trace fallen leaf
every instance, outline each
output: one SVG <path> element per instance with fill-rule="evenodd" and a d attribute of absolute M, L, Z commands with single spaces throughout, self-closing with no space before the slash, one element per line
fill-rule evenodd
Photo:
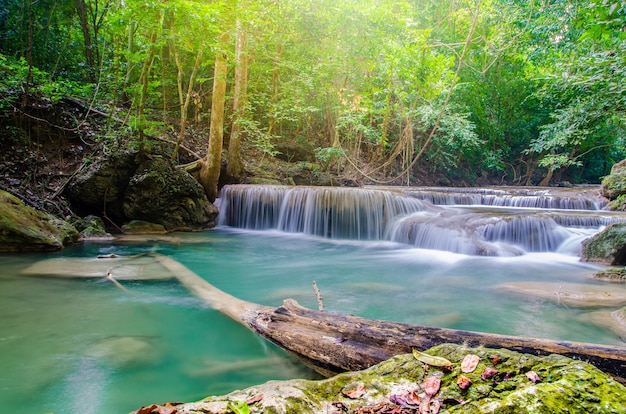
<path fill-rule="evenodd" d="M 492 377 L 498 373 L 499 371 L 495 369 L 490 367 L 486 367 L 482 373 L 481 375 L 481 379 L 486 380 Z"/>
<path fill-rule="evenodd" d="M 154 410 L 158 408 L 159 407 L 155 404 L 151 404 L 153 405 L 147 406 L 141 407 L 141 408 L 131 414 L 151 414 Z"/>
<path fill-rule="evenodd" d="M 433 400 L 430 406 L 430 414 L 438 414 L 441 407 L 441 403 L 439 400 L 435 399 L 436 400 Z"/>
<path fill-rule="evenodd" d="M 466 373 L 470 373 L 474 371 L 479 363 L 480 359 L 477 355 L 473 354 L 470 354 L 465 356 L 461 364 L 461 368 L 462 372 Z"/>
<path fill-rule="evenodd" d="M 349 398 L 354 399 L 360 398 L 361 396 L 365 394 L 365 385 L 360 383 L 357 387 L 348 391 L 344 390 L 342 392 L 343 395 Z"/>
<path fill-rule="evenodd" d="M 183 403 L 166 403 L 162 405 L 153 404 L 149 406 L 142 407 L 138 410 L 132 413 L 135 414 L 174 414 L 178 411 L 175 406 Z"/>
<path fill-rule="evenodd" d="M 245 401 L 249 405 L 255 404 L 255 403 L 260 401 L 264 398 L 263 394 L 258 394 L 254 396 Z"/>
<path fill-rule="evenodd" d="M 414 391 L 410 391 L 407 396 L 407 402 L 410 404 L 415 405 L 419 405 L 420 401 L 420 398 L 418 394 Z"/>
<path fill-rule="evenodd" d="M 471 380 L 465 376 L 460 374 L 457 380 L 457 385 L 463 390 L 467 389 L 471 384 Z"/>
<path fill-rule="evenodd" d="M 389 401 L 403 408 L 412 408 L 412 404 L 409 403 L 407 398 L 396 394 L 389 396 Z"/>
<path fill-rule="evenodd" d="M 541 379 L 537 373 L 533 371 L 530 371 L 526 373 L 526 377 L 534 383 L 540 382 L 541 380 Z"/>
<path fill-rule="evenodd" d="M 429 376 L 425 381 L 423 385 L 423 387 L 427 395 L 430 397 L 434 396 L 439 390 L 440 389 L 441 381 L 438 377 L 433 376 Z"/>
<path fill-rule="evenodd" d="M 452 362 L 442 357 L 434 356 L 421 352 L 415 349 L 413 349 L 412 353 L 415 358 L 420 361 L 428 365 L 439 367 L 444 367 L 451 366 Z"/>
<path fill-rule="evenodd" d="M 496 365 L 502 361 L 501 357 L 497 355 L 492 355 L 490 358 L 493 364 Z"/>

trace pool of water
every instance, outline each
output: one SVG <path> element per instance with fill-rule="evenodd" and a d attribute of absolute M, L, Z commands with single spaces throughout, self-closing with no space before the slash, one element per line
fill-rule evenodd
<path fill-rule="evenodd" d="M 197 400 L 207 395 L 224 393 L 272 379 L 312 378 L 316 375 L 271 345 L 209 307 L 174 280 L 156 281 L 122 281 L 123 289 L 105 279 L 80 280 L 19 275 L 21 270 L 35 261 L 56 257 L 87 257 L 113 253 L 124 255 L 153 251 L 173 257 L 222 290 L 248 301 L 275 306 L 290 296 L 309 308 L 318 307 L 311 283 L 316 280 L 327 311 L 411 323 L 508 334 L 620 345 L 618 337 L 587 322 L 589 310 L 578 309 L 551 301 L 514 296 L 502 292 L 497 285 L 513 281 L 541 281 L 598 284 L 588 278 L 597 267 L 579 262 L 577 257 L 554 253 L 535 253 L 517 257 L 480 257 L 412 248 L 387 242 L 331 241 L 291 233 L 239 231 L 222 228 L 208 232 L 176 235 L 172 242 L 87 243 L 52 254 L 0 255 L 0 406 L 27 413 L 125 413 L 150 403 Z"/>

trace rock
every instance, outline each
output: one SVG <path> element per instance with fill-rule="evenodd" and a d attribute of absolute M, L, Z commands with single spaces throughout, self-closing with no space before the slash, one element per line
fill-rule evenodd
<path fill-rule="evenodd" d="M 26 205 L 16 197 L 7 192 L 0 190 L 0 251 L 16 252 L 21 251 L 50 251 L 62 249 L 64 245 L 70 244 L 77 241 L 79 236 L 78 232 L 71 224 Z"/>
<path fill-rule="evenodd" d="M 107 240 L 114 239 L 112 235 L 106 231 L 106 228 L 104 222 L 100 217 L 93 215 L 89 215 L 82 219 L 76 220 L 73 224 L 80 233 L 80 240 Z"/>
<path fill-rule="evenodd" d="M 626 268 L 619 267 L 621 268 L 609 268 L 594 273 L 592 278 L 599 280 L 607 282 L 616 283 L 626 283 Z"/>
<path fill-rule="evenodd" d="M 471 349 L 456 345 L 446 344 L 429 349 L 428 353 L 453 361 L 453 370 L 427 366 L 409 354 L 397 356 L 363 371 L 340 374 L 329 379 L 316 381 L 306 380 L 272 381 L 223 396 L 211 397 L 195 403 L 172 403 L 178 413 L 222 413 L 233 412 L 233 407 L 241 407 L 243 412 L 302 413 L 360 412 L 404 412 L 401 408 L 415 412 L 463 413 L 531 413 L 570 412 L 573 406 L 576 412 L 621 413 L 626 405 L 626 387 L 589 364 L 557 355 L 541 357 L 498 349 Z M 456 385 L 461 372 L 460 363 L 467 354 L 476 354 L 480 359 L 477 370 L 464 374 L 469 381 L 465 390 Z M 435 379 L 441 387 L 426 394 L 427 385 Z M 159 412 L 159 406 L 153 405 L 142 409 L 142 413 Z M 491 375 L 481 376 L 486 369 Z"/>
<path fill-rule="evenodd" d="M 95 358 L 106 361 L 116 368 L 124 368 L 128 369 L 129 367 L 153 364 L 159 361 L 161 357 L 156 348 L 148 341 L 144 338 L 138 337 L 124 336 L 126 337 L 113 337 L 104 339 L 96 343 L 86 350 L 85 355 L 89 357 Z"/>
<path fill-rule="evenodd" d="M 622 161 L 614 165 L 611 170 L 611 174 L 603 178 L 601 188 L 602 195 L 610 200 L 616 200 L 621 196 L 626 195 L 626 160 L 622 160 Z"/>
<path fill-rule="evenodd" d="M 167 232 L 163 225 L 140 220 L 132 220 L 132 221 L 122 226 L 122 230 L 126 233 L 131 234 L 163 234 Z"/>
<path fill-rule="evenodd" d="M 616 311 L 595 311 L 581 316 L 581 320 L 587 323 L 591 323 L 613 333 L 624 342 L 626 342 L 626 306 Z"/>
<path fill-rule="evenodd" d="M 67 194 L 77 210 L 85 214 L 105 214 L 109 218 L 120 224 L 134 220 L 149 222 L 163 226 L 165 231 L 190 231 L 214 227 L 218 209 L 208 201 L 201 185 L 190 175 L 184 171 L 175 167 L 171 161 L 159 156 L 150 156 L 129 152 L 98 161 L 85 171 L 73 179 L 68 186 Z"/>
<path fill-rule="evenodd" d="M 64 278 L 78 278 L 82 279 L 99 278 L 105 278 L 109 275 L 116 280 L 155 280 L 170 279 L 175 276 L 160 264 L 155 258 L 147 255 L 131 256 L 112 256 L 89 258 L 63 257 L 46 259 L 34 263 L 19 273 L 26 276 L 42 276 Z"/>
<path fill-rule="evenodd" d="M 581 255 L 581 260 L 587 262 L 594 262 L 611 265 L 626 265 L 626 223 L 616 223 L 609 226 L 599 233 L 592 237 L 583 241 Z"/>
<path fill-rule="evenodd" d="M 535 297 L 553 301 L 568 306 L 579 307 L 583 308 L 590 307 L 614 307 L 626 305 L 626 289 L 618 285 L 611 285 L 610 287 L 603 285 L 580 284 L 572 283 L 528 282 L 510 282 L 498 286 L 498 289 L 527 296 Z"/>
<path fill-rule="evenodd" d="M 113 220 L 120 220 L 124 218 L 123 207 L 123 202 L 127 186 L 138 165 L 136 159 L 139 155 L 135 152 L 121 152 L 108 157 L 98 159 L 74 177 L 67 186 L 66 193 L 74 206 L 79 213 L 100 215 L 104 213 Z"/>

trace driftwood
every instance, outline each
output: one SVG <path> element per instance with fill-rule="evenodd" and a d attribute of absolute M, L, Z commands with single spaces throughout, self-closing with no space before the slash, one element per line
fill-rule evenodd
<path fill-rule="evenodd" d="M 285 300 L 283 305 L 275 308 L 259 305 L 238 299 L 216 288 L 178 262 L 164 256 L 156 255 L 160 263 L 167 268 L 193 293 L 204 299 L 216 309 L 285 350 L 295 355 L 321 374 L 329 376 L 341 372 L 364 369 L 399 354 L 410 353 L 414 348 L 421 351 L 443 343 L 461 344 L 470 347 L 502 348 L 536 355 L 559 354 L 588 362 L 626 384 L 626 347 L 520 337 L 405 324 L 305 309 L 292 299 Z"/>

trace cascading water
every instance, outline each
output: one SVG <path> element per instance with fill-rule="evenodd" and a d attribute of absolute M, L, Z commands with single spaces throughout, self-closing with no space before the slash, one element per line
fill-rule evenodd
<path fill-rule="evenodd" d="M 549 195 L 546 190 L 534 191 L 517 189 L 515 194 L 499 189 L 457 189 L 457 194 L 451 189 L 438 189 L 430 194 L 422 189 L 347 188 L 258 186 L 237 185 L 224 187 L 220 199 L 220 225 L 252 230 L 276 230 L 289 233 L 298 233 L 335 239 L 388 241 L 400 243 L 415 247 L 473 255 L 518 255 L 527 252 L 555 252 L 565 245 L 576 255 L 577 244 L 573 240 L 580 241 L 598 231 L 603 226 L 626 219 L 624 215 L 597 210 L 603 204 L 598 199 Z"/>
<path fill-rule="evenodd" d="M 322 188 L 259 186 L 227 186 L 222 191 L 220 199 L 220 209 L 219 224 L 245 229 L 260 230 L 274 229 L 291 233 L 299 233 L 336 239 L 371 240 L 383 240 L 387 226 L 400 216 L 423 210 L 425 203 L 419 200 L 385 191 L 345 188 Z"/>

